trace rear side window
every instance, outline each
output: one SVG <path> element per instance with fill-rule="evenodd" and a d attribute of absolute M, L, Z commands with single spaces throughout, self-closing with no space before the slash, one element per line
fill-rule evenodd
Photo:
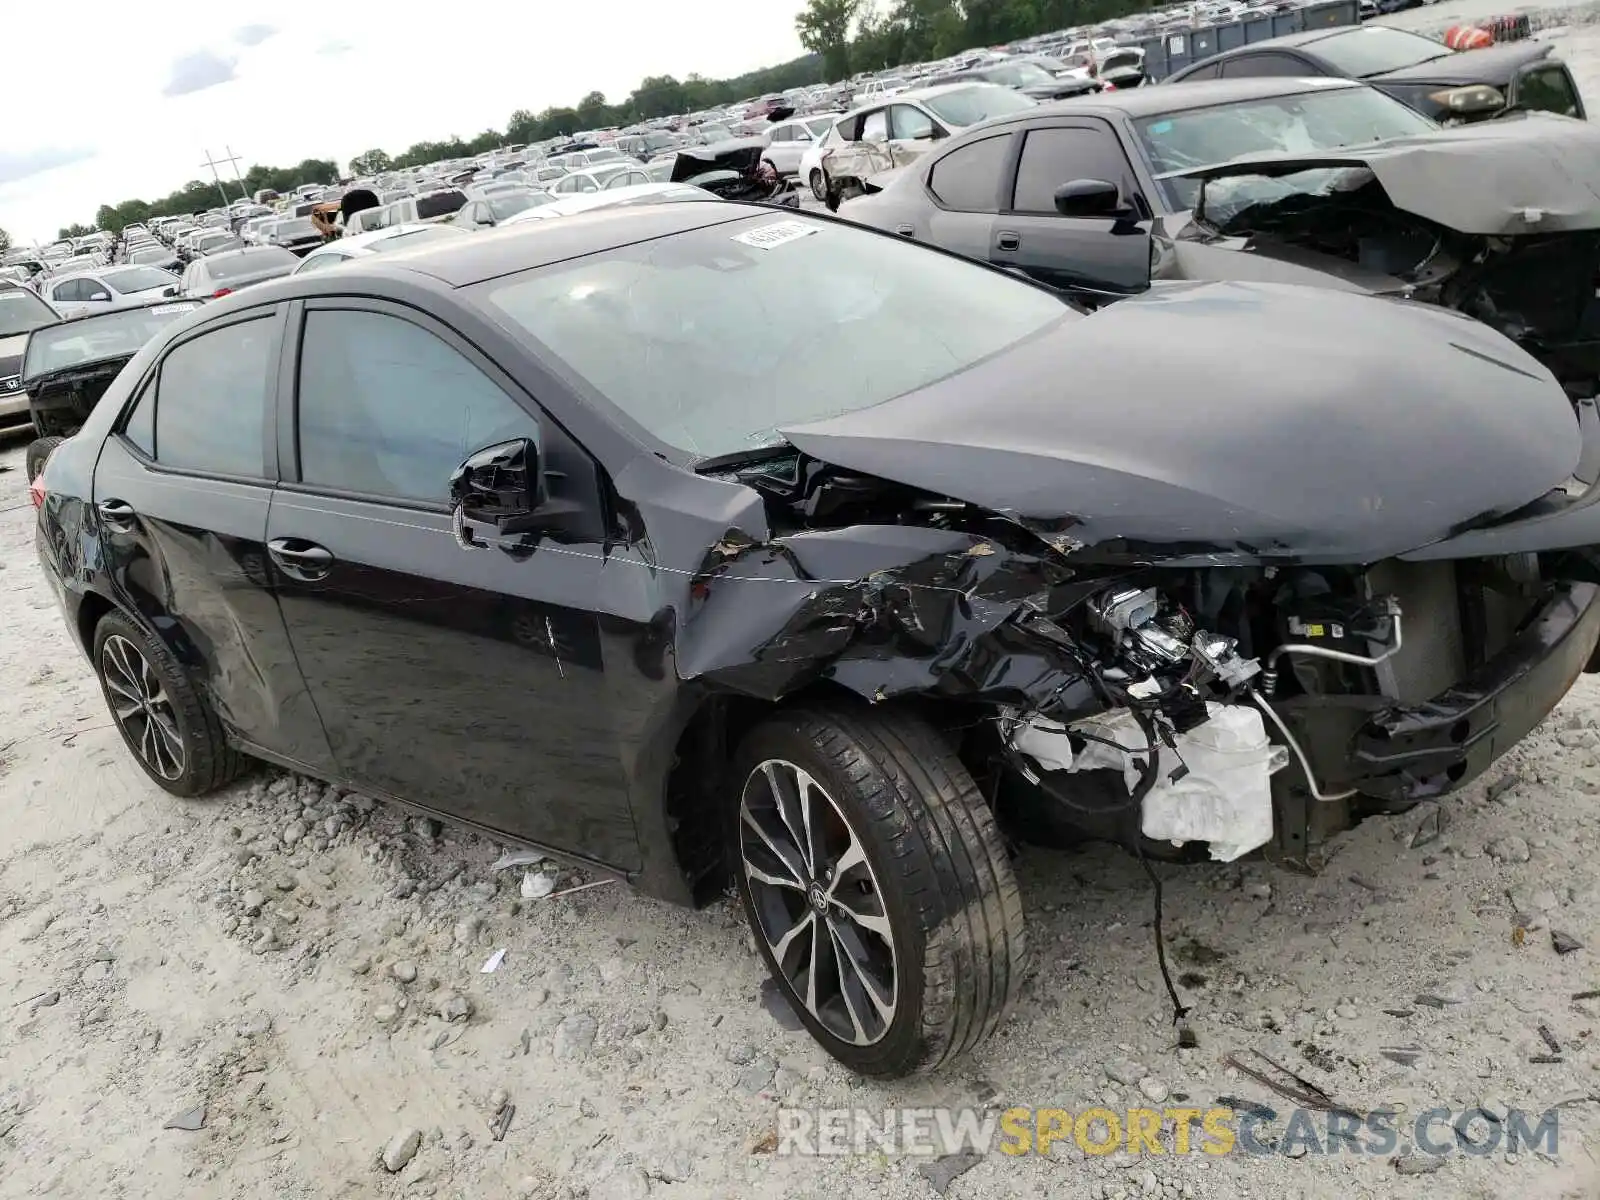
<path fill-rule="evenodd" d="M 991 213 L 996 211 L 1001 178 L 1009 154 L 1010 134 L 1001 134 L 969 143 L 951 151 L 936 162 L 929 175 L 928 186 L 939 203 L 945 208 L 968 212 Z"/>
<path fill-rule="evenodd" d="M 1182 82 L 1186 82 L 1215 79 L 1219 77 L 1221 69 L 1221 63 L 1214 63 L 1199 68 L 1183 76 Z"/>
<path fill-rule="evenodd" d="M 1541 111 L 1576 117 L 1579 113 L 1577 93 L 1570 76 L 1564 67 L 1551 65 L 1534 68 L 1523 74 L 1517 83 L 1516 102 L 1518 107 L 1526 110 Z"/>
<path fill-rule="evenodd" d="M 1296 56 L 1279 52 L 1261 52 L 1242 55 L 1226 60 L 1223 65 L 1222 74 L 1224 78 L 1259 77 L 1295 77 L 1322 76 L 1326 73 Z"/>
<path fill-rule="evenodd" d="M 274 320 L 256 319 L 205 333 L 178 346 L 163 360 L 156 386 L 155 457 L 162 465 L 214 474 L 259 478 L 263 476 L 265 406 L 269 382 L 276 365 L 271 359 Z"/>
<path fill-rule="evenodd" d="M 307 313 L 302 341 L 298 409 L 298 440 L 303 483 L 397 499 L 445 504 L 451 474 L 472 452 L 513 437 L 537 437 L 538 425 L 527 412 L 463 355 L 434 334 L 410 322 L 386 314 L 349 310 L 314 310 Z"/>

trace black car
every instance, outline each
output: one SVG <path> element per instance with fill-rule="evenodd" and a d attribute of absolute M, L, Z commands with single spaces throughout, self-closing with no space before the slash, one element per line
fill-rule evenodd
<path fill-rule="evenodd" d="M 1228 80 L 1116 92 L 1005 116 L 941 144 L 907 168 L 867 181 L 875 192 L 846 202 L 839 215 L 1023 273 L 1096 304 L 1177 280 L 1255 280 L 1321 286 L 1442 304 L 1483 320 L 1521 343 L 1579 396 L 1600 394 L 1600 308 L 1593 288 L 1600 261 L 1600 133 L 1588 122 L 1537 114 L 1446 129 L 1376 89 L 1346 81 L 1289 79 Z"/>
<path fill-rule="evenodd" d="M 1546 111 L 1582 119 L 1586 113 L 1574 79 L 1565 64 L 1553 56 L 1551 43 L 1529 40 L 1458 52 L 1431 38 L 1387 26 L 1367 25 L 1312 30 L 1256 42 L 1219 54 L 1169 75 L 1167 85 L 1205 80 L 1263 77 L 1332 77 L 1365 81 L 1430 117 L 1444 122 L 1469 122 L 1497 117 L 1512 111 Z"/>
<path fill-rule="evenodd" d="M 1095 93 L 1102 91 L 1102 81 L 1096 77 L 1084 77 L 1071 74 L 1055 75 L 1037 63 L 1017 60 L 972 68 L 936 76 L 928 81 L 928 86 L 962 82 L 987 82 L 1009 87 L 1042 102 Z"/>
<path fill-rule="evenodd" d="M 1563 392 L 1535 362 L 1496 332 L 1442 310 L 1308 288 L 1202 284 L 1085 313 L 1033 282 L 836 219 L 712 201 L 606 211 L 435 243 L 261 286 L 203 307 L 143 349 L 33 484 L 39 558 L 129 748 L 155 783 L 181 797 L 215 790 L 255 757 L 566 855 L 678 902 L 710 900 L 732 875 L 768 966 L 819 1043 L 851 1068 L 882 1075 L 932 1068 L 990 1036 L 1019 992 L 1027 957 L 1022 905 L 997 817 L 1019 838 L 1112 837 L 1149 856 L 1235 858 L 1259 846 L 1298 861 L 1328 832 L 1462 787 L 1542 720 L 1589 662 L 1600 633 L 1599 506 L 1557 490 L 1579 470 L 1578 422 Z"/>

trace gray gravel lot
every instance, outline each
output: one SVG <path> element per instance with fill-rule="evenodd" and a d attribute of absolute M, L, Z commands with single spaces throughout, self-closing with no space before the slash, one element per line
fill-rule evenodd
<path fill-rule="evenodd" d="M 1027 853 L 1019 865 L 1037 965 L 1018 1013 L 980 1053 L 935 1078 L 883 1085 L 852 1078 L 762 1006 L 762 971 L 731 902 L 693 913 L 642 900 L 616 884 L 549 898 L 523 898 L 520 871 L 492 872 L 499 846 L 265 769 L 211 801 L 179 802 L 150 786 L 123 751 L 86 665 L 71 645 L 35 561 L 20 444 L 0 451 L 0 651 L 9 667 L 0 756 L 0 1197 L 591 1197 L 931 1197 L 937 1181 L 954 1200 L 1048 1197 L 1546 1197 L 1600 1195 L 1600 999 L 1571 999 L 1600 985 L 1600 682 L 1585 677 L 1550 720 L 1479 783 L 1442 805 L 1368 823 L 1343 838 L 1320 876 L 1287 875 L 1260 864 L 1166 869 L 1166 928 L 1200 1045 L 1177 1050 L 1152 946 L 1150 890 L 1137 865 L 1115 849 Z M 1428 1108 L 1561 1110 L 1557 1151 L 1368 1155 L 1176 1155 L 1170 1122 L 1159 1155 L 1091 1157 L 1061 1141 L 1052 1154 L 942 1163 L 892 1152 L 823 1159 L 770 1154 L 778 1107 L 1091 1106 L 1266 1104 L 1287 1118 L 1289 1105 L 1223 1060 L 1263 1052 L 1359 1112 L 1394 1108 L 1402 1127 Z M 1600 103 L 1600 27 L 1552 33 L 1590 99 Z M 1499 6 L 1456 0 L 1393 19 L 1428 28 Z M 1581 945 L 1558 954 L 1555 932 Z"/>

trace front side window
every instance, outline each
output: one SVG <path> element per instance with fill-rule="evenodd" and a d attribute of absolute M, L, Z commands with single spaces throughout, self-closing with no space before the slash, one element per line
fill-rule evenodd
<path fill-rule="evenodd" d="M 161 465 L 213 474 L 258 478 L 263 475 L 264 443 L 263 423 L 268 386 L 277 366 L 272 356 L 274 322 L 258 318 L 205 333 L 174 348 L 162 362 L 156 386 L 155 455 Z"/>
<path fill-rule="evenodd" d="M 306 316 L 301 352 L 298 410 L 298 439 L 302 482 L 312 485 L 396 499 L 445 504 L 452 472 L 477 449 L 515 437 L 537 437 L 537 424 L 525 410 L 464 356 L 428 330 L 392 315 L 352 310 L 312 310 Z"/>
<path fill-rule="evenodd" d="M 1516 83 L 1515 102 L 1518 109 L 1547 112 L 1574 117 L 1579 115 L 1578 97 L 1572 80 L 1565 67 L 1555 65 L 1537 67 L 1524 73 Z"/>
<path fill-rule="evenodd" d="M 1125 155 L 1114 135 L 1107 130 L 1084 128 L 1040 128 L 1027 131 L 1022 149 L 1012 206 L 1015 211 L 1042 214 L 1056 214 L 1054 194 L 1061 185 L 1073 180 L 1090 179 L 1103 180 L 1125 187 L 1130 172 Z"/>
<path fill-rule="evenodd" d="M 769 212 L 487 281 L 474 290 L 536 354 L 558 361 L 610 406 L 660 441 L 698 458 L 780 444 L 785 427 L 869 407 L 954 374 L 1076 314 L 1056 296 L 1001 272 L 864 229 Z M 837 387 L 839 363 L 850 363 L 851 387 Z"/>

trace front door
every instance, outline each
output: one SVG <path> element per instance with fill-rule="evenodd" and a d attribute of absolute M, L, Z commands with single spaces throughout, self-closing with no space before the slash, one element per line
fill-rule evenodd
<path fill-rule="evenodd" d="M 1116 134 L 1103 121 L 1081 121 L 1030 127 L 1023 136 L 1015 180 L 1000 217 L 994 223 L 990 262 L 1016 268 L 1053 287 L 1117 294 L 1141 292 L 1149 285 L 1151 244 L 1149 221 L 1107 217 L 1065 216 L 1056 210 L 1054 195 L 1061 185 L 1078 180 L 1103 180 L 1117 185 L 1126 203 L 1140 205 L 1135 176 Z"/>
<path fill-rule="evenodd" d="M 542 439 L 545 460 L 572 480 L 595 467 L 553 428 L 509 380 L 450 331 L 408 308 L 354 300 L 307 302 L 299 348 L 294 419 L 297 438 L 268 518 L 267 544 L 291 640 L 342 772 L 354 782 L 552 848 L 578 850 L 623 870 L 637 866 L 637 848 L 605 692 L 596 598 L 600 592 L 600 556 L 541 549 L 528 553 L 459 544 L 446 502 L 451 473 L 473 451 L 515 437 Z"/>

